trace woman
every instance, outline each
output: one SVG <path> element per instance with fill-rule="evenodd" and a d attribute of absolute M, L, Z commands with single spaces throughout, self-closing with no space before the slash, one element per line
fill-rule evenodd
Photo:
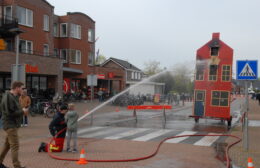
<path fill-rule="evenodd" d="M 22 94 L 19 99 L 19 102 L 21 106 L 24 110 L 25 114 L 24 112 L 22 123 L 21 126 L 28 126 L 28 118 L 29 108 L 31 104 L 31 100 L 29 96 L 27 95 L 27 91 L 25 90 L 23 90 Z"/>

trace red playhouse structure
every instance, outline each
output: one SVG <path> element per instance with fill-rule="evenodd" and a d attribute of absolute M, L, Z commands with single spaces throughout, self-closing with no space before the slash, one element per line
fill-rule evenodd
<path fill-rule="evenodd" d="M 223 121 L 226 120 L 228 124 L 228 128 L 232 127 L 231 126 L 232 117 L 230 113 L 230 108 L 232 84 L 231 85 L 232 74 L 233 49 L 219 39 L 220 33 L 213 33 L 212 36 L 212 40 L 211 40 L 203 46 L 197 50 L 196 61 L 196 72 L 195 77 L 193 115 L 190 117 L 194 117 L 196 123 L 198 124 L 199 118 L 212 118 L 219 119 Z"/>

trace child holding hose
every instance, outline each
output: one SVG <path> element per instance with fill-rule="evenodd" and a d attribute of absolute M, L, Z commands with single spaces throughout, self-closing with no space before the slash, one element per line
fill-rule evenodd
<path fill-rule="evenodd" d="M 68 113 L 66 113 L 65 118 L 65 120 L 67 124 L 67 135 L 68 133 L 67 140 L 67 147 L 66 151 L 69 152 L 77 152 L 77 126 L 78 128 L 77 123 L 78 117 L 79 117 L 77 112 L 75 110 L 75 105 L 71 103 L 71 104 L 68 105 L 68 109 L 69 109 Z M 70 142 L 72 138 L 73 140 L 73 149 L 70 148 Z"/>
<path fill-rule="evenodd" d="M 51 134 L 54 138 L 54 140 L 55 144 L 50 144 L 50 146 L 46 143 L 42 142 L 39 148 L 38 147 L 38 152 L 43 152 L 41 151 L 48 152 L 49 148 L 52 152 L 62 152 L 65 138 L 66 134 L 66 128 L 67 126 L 65 121 L 65 117 L 64 117 L 68 110 L 68 107 L 65 105 L 61 105 L 60 110 L 60 111 L 56 113 L 53 119 L 49 125 L 49 129 Z"/>

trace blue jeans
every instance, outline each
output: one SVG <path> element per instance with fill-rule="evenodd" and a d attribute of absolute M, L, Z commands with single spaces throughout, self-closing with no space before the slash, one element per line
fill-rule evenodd
<path fill-rule="evenodd" d="M 23 125 L 27 124 L 28 126 L 28 116 L 23 115 L 22 125 Z"/>
<path fill-rule="evenodd" d="M 0 128 L 2 128 L 2 120 L 0 118 Z"/>

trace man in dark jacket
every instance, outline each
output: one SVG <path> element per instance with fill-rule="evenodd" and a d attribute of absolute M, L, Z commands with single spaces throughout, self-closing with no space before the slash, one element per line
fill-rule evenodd
<path fill-rule="evenodd" d="M 2 114 L 2 120 L 3 128 L 6 134 L 6 136 L 4 146 L 0 154 L 0 168 L 7 168 L 3 163 L 4 160 L 6 155 L 11 148 L 11 155 L 14 168 L 26 168 L 22 166 L 21 166 L 20 162 L 18 158 L 19 144 L 18 129 L 21 125 L 21 120 L 24 112 L 23 111 L 19 103 L 19 98 L 18 96 L 22 94 L 24 84 L 23 83 L 18 81 L 14 81 L 11 86 L 11 91 L 4 94 L 2 98 L 2 101 L 0 106 L 0 110 Z"/>
<path fill-rule="evenodd" d="M 64 117 L 68 110 L 68 107 L 65 105 L 61 105 L 60 110 L 58 113 L 56 113 L 53 119 L 49 125 L 49 129 L 51 134 L 54 138 L 54 140 L 55 144 L 50 144 L 50 146 L 49 147 L 47 143 L 42 142 L 38 150 L 38 152 L 43 152 L 41 151 L 48 152 L 49 148 L 52 152 L 62 152 L 65 138 L 66 134 L 66 128 L 67 126 Z"/>

